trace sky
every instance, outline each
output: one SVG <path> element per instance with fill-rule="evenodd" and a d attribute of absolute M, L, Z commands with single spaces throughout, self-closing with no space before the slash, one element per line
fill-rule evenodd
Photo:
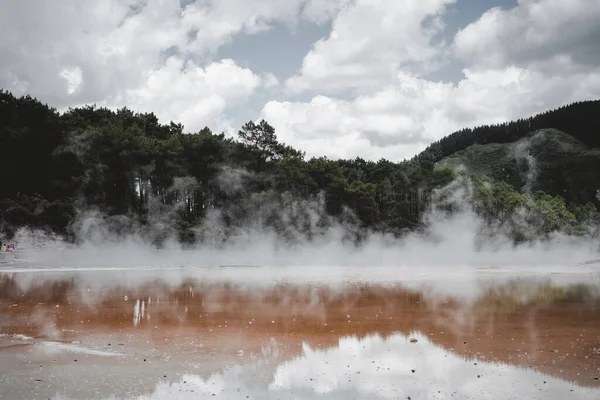
<path fill-rule="evenodd" d="M 279 140 L 305 152 L 307 157 L 386 159 L 397 161 L 412 157 L 432 142 L 462 128 L 507 121 L 528 116 L 576 101 L 600 99 L 600 0 L 128 0 L 0 0 L 0 87 L 17 95 L 30 94 L 61 111 L 87 104 L 155 113 L 162 122 L 180 122 L 190 134 L 205 127 L 234 136 L 245 122 L 264 119 L 275 127 Z"/>

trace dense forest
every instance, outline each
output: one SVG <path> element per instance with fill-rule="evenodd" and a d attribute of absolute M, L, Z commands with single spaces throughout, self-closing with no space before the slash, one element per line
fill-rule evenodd
<path fill-rule="evenodd" d="M 553 129 L 565 132 L 592 148 L 600 148 L 600 118 L 597 114 L 600 110 L 600 100 L 575 103 L 525 119 L 491 126 L 481 126 L 474 129 L 465 129 L 451 134 L 433 143 L 425 150 L 414 158 L 418 160 L 428 160 L 436 162 L 458 151 L 463 150 L 474 144 L 503 143 L 513 142 L 541 129 Z"/>
<path fill-rule="evenodd" d="M 6 91 L 0 91 L 0 145 L 3 150 L 0 165 L 4 178 L 0 190 L 0 223 L 5 235 L 11 235 L 20 225 L 48 229 L 74 239 L 74 225 L 83 212 L 91 210 L 112 220 L 119 231 L 132 226 L 170 225 L 185 244 L 201 240 L 211 233 L 198 228 L 218 211 L 220 228 L 225 238 L 228 232 L 251 223 L 285 234 L 286 226 L 293 226 L 310 237 L 318 227 L 325 228 L 333 220 L 352 225 L 359 231 L 371 230 L 401 234 L 408 229 L 417 229 L 424 224 L 423 215 L 433 207 L 452 213 L 453 206 L 444 202 L 444 188 L 459 178 L 469 183 L 471 208 L 491 224 L 507 225 L 517 241 L 559 230 L 578 235 L 591 234 L 599 219 L 598 208 L 600 201 L 595 195 L 599 187 L 562 187 L 569 183 L 554 181 L 547 193 L 539 190 L 531 193 L 499 178 L 461 171 L 440 161 L 475 144 L 508 143 L 530 136 L 539 129 L 552 128 L 568 133 L 591 149 L 600 147 L 600 101 L 577 103 L 524 120 L 456 132 L 434 143 L 413 159 L 398 163 L 382 160 L 374 162 L 358 158 L 351 160 L 331 160 L 324 157 L 305 159 L 304 153 L 278 141 L 275 130 L 265 121 L 245 123 L 235 139 L 205 128 L 198 132 L 185 133 L 182 124 L 161 124 L 153 113 L 137 113 L 125 108 L 115 111 L 90 105 L 61 113 L 29 96 L 17 97 Z M 598 174 L 587 167 L 575 165 L 571 173 Z M 528 217 L 527 230 L 515 217 L 526 210 Z M 162 239 L 159 235 L 152 238 L 158 245 Z M 546 174 L 538 179 L 552 179 Z"/>

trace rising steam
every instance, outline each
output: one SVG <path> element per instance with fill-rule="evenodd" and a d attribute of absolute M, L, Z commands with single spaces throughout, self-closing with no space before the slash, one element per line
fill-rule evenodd
<path fill-rule="evenodd" d="M 380 233 L 363 228 L 350 210 L 346 209 L 339 219 L 326 214 L 323 195 L 310 200 L 295 198 L 290 195 L 271 192 L 257 193 L 227 209 L 209 209 L 200 225 L 193 227 L 196 243 L 183 245 L 178 236 L 176 218 L 178 209 L 185 206 L 185 195 L 172 206 L 166 206 L 155 199 L 150 199 L 146 224 L 141 224 L 135 217 L 126 215 L 108 216 L 94 209 L 80 210 L 69 228 L 76 240 L 74 244 L 24 229 L 19 230 L 16 239 L 21 253 L 20 258 L 34 266 L 94 266 L 98 267 L 159 266 L 269 265 L 276 266 L 366 266 L 425 266 L 557 265 L 567 266 L 599 258 L 598 242 L 592 238 L 573 237 L 558 233 L 517 246 L 510 237 L 511 229 L 528 227 L 528 216 L 524 210 L 515 213 L 511 224 L 495 225 L 483 220 L 473 210 L 473 188 L 465 175 L 434 193 L 432 205 L 423 218 L 423 228 L 411 233 Z M 216 182 L 231 191 L 243 191 L 246 179 L 252 178 L 249 172 L 227 168 L 221 171 Z M 189 178 L 174 179 L 171 191 L 180 193 L 193 190 L 198 182 Z"/>

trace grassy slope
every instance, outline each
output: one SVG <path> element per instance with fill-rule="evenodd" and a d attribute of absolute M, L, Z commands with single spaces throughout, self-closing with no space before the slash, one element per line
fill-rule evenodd
<path fill-rule="evenodd" d="M 440 161 L 439 165 L 448 165 L 454 167 L 464 166 L 469 172 L 490 176 L 495 179 L 506 181 L 521 191 L 529 191 L 542 190 L 554 195 L 559 195 L 581 204 L 590 201 L 599 204 L 595 196 L 596 190 L 600 189 L 600 149 L 592 149 L 566 133 L 549 129 L 535 132 L 528 137 L 512 143 L 500 144 L 473 145 Z"/>

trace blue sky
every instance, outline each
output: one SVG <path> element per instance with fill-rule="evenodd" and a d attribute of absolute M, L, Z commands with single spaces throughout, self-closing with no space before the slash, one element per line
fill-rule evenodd
<path fill-rule="evenodd" d="M 0 0 L 0 86 L 17 94 L 31 94 L 60 109 L 92 103 L 113 108 L 125 106 L 141 112 L 154 111 L 161 120 L 181 122 L 190 133 L 206 126 L 233 136 L 244 122 L 264 118 L 274 126 L 280 140 L 314 156 L 400 160 L 413 156 L 428 144 L 460 128 L 520 118 L 574 101 L 600 98 L 600 1 L 592 0 L 407 0 L 400 2 L 381 0 L 113 0 L 83 4 L 78 0 L 51 2 L 40 0 Z"/>

